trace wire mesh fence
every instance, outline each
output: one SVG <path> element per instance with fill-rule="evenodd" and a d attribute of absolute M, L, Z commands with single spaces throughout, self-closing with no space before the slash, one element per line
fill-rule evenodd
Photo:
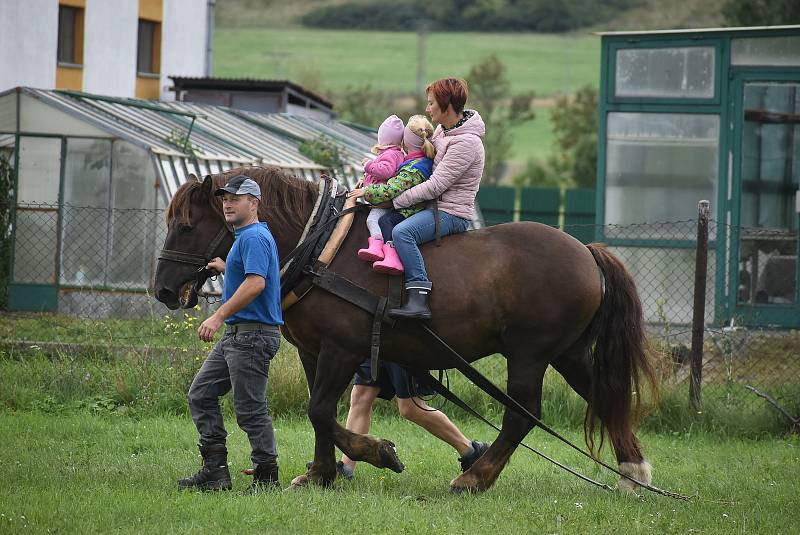
<path fill-rule="evenodd" d="M 10 225 L 2 233 L 3 266 L 0 291 L 5 298 L 3 313 L 7 318 L 44 311 L 71 318 L 68 328 L 50 332 L 40 324 L 31 330 L 19 329 L 9 334 L 5 343 L 80 343 L 92 338 L 91 330 L 110 343 L 132 346 L 170 346 L 176 333 L 191 337 L 190 330 L 175 329 L 176 324 L 195 321 L 214 306 L 205 303 L 201 310 L 170 312 L 154 298 L 152 290 L 157 253 L 165 241 L 166 229 L 163 210 L 89 208 L 66 205 L 24 204 L 11 209 Z M 768 404 L 745 387 L 749 386 L 768 394 L 795 414 L 800 408 L 800 334 L 795 330 L 758 327 L 743 310 L 796 311 L 797 235 L 765 230 L 724 227 L 710 220 L 705 317 L 705 339 L 702 354 L 702 388 L 704 404 L 751 412 L 762 411 Z M 603 236 L 622 244 L 608 246 L 634 275 L 643 306 L 650 345 L 664 386 L 688 391 L 697 221 L 620 226 L 569 225 L 563 229 L 572 234 Z M 739 239 L 738 276 L 717 269 L 718 245 Z M 504 359 L 495 357 L 482 364 L 483 370 L 502 383 L 505 378 Z M 738 309 L 721 313 L 720 288 L 734 294 Z"/>

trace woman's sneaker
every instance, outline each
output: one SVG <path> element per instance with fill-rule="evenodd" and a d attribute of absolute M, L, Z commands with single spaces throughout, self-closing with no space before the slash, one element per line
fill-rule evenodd
<path fill-rule="evenodd" d="M 473 440 L 471 443 L 473 450 L 471 454 L 458 458 L 462 468 L 462 472 L 468 470 L 490 447 L 491 443 L 480 442 Z"/>

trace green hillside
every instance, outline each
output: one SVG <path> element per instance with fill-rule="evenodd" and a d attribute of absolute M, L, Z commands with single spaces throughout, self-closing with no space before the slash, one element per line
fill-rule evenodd
<path fill-rule="evenodd" d="M 215 76 L 290 79 L 325 93 L 335 93 L 350 85 L 370 84 L 373 89 L 398 94 L 406 94 L 415 92 L 417 54 L 416 49 L 417 38 L 414 32 L 363 32 L 292 29 L 220 29 L 215 32 L 214 57 L 214 72 Z M 445 76 L 464 76 L 473 64 L 494 53 L 506 64 L 513 93 L 534 90 L 540 96 L 571 92 L 586 84 L 597 85 L 599 77 L 599 38 L 589 34 L 520 34 L 441 33 L 428 36 L 426 79 L 431 80 Z"/>

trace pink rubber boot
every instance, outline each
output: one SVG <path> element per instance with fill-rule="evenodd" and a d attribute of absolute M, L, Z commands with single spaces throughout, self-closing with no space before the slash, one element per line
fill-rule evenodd
<path fill-rule="evenodd" d="M 368 247 L 358 251 L 357 255 L 360 259 L 371 262 L 383 260 L 385 248 L 384 241 L 380 238 L 375 238 L 370 236 L 368 239 Z"/>
<path fill-rule="evenodd" d="M 383 244 L 383 250 L 384 260 L 373 262 L 373 270 L 390 275 L 401 275 L 404 271 L 404 267 L 393 245 L 391 242 Z"/>

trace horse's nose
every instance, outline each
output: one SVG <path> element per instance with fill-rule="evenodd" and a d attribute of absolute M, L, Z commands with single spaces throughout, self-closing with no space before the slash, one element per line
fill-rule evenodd
<path fill-rule="evenodd" d="M 177 308 L 178 304 L 178 299 L 177 294 L 170 290 L 166 288 L 157 288 L 155 294 L 156 299 L 166 305 L 172 309 Z"/>

